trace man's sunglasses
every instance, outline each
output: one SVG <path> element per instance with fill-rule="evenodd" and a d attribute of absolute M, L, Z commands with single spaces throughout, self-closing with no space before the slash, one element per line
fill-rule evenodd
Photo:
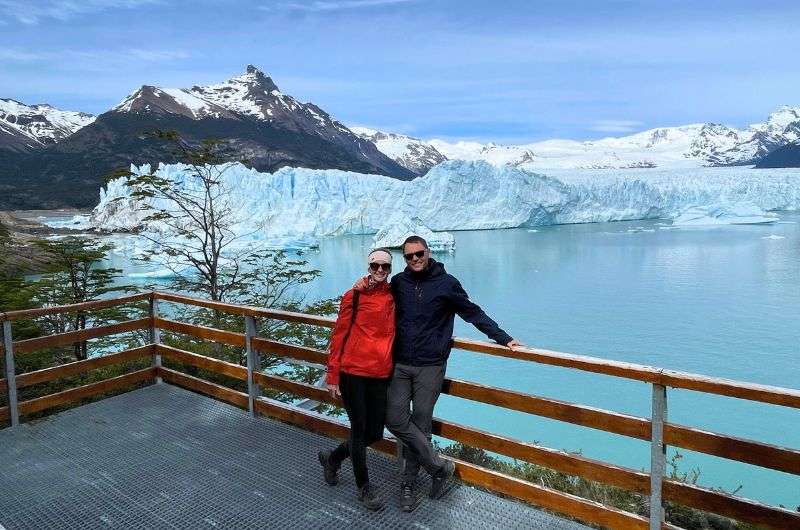
<path fill-rule="evenodd" d="M 418 258 L 422 258 L 425 254 L 425 250 L 420 250 L 413 253 L 409 253 L 405 254 L 404 255 L 405 260 L 410 261 L 415 257 Z"/>
<path fill-rule="evenodd" d="M 370 262 L 369 267 L 371 271 L 376 272 L 380 269 L 386 271 L 391 271 L 391 264 L 389 263 L 371 263 Z"/>

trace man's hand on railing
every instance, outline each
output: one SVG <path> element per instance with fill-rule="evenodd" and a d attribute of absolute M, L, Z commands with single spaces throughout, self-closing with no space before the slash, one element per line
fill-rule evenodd
<path fill-rule="evenodd" d="M 340 390 L 338 385 L 327 384 L 326 386 L 327 390 L 331 395 L 333 397 L 337 399 L 341 399 L 341 395 Z"/>
<path fill-rule="evenodd" d="M 513 339 L 505 345 L 514 352 L 515 348 L 520 346 L 524 346 L 523 344 L 515 339 Z"/>

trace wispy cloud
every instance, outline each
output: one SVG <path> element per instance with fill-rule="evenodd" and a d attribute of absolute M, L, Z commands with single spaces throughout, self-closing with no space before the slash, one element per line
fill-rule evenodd
<path fill-rule="evenodd" d="M 313 0 L 308 2 L 289 2 L 278 5 L 277 9 L 285 9 L 310 12 L 318 12 L 352 10 L 385 6 L 409 3 L 416 0 Z M 268 10 L 274 10 L 276 6 L 265 6 L 261 9 Z"/>
<path fill-rule="evenodd" d="M 51 19 L 59 21 L 65 21 L 77 15 L 87 14 L 112 9 L 131 9 L 145 5 L 159 3 L 161 0 L 31 0 L 0 0 L 0 23 L 4 22 L 4 19 L 11 19 L 26 25 L 35 25 L 46 19 Z"/>
<path fill-rule="evenodd" d="M 180 50 L 158 50 L 134 48 L 130 49 L 100 51 L 92 50 L 79 50 L 69 49 L 56 51 L 33 52 L 17 49 L 8 48 L 0 50 L 0 62 L 8 62 L 27 63 L 56 61 L 61 62 L 65 60 L 77 61 L 79 66 L 81 60 L 90 61 L 97 61 L 99 65 L 117 62 L 141 62 L 156 63 L 180 60 L 191 57 L 190 53 Z"/>
<path fill-rule="evenodd" d="M 618 133 L 633 132 L 643 125 L 643 123 L 639 121 L 623 120 L 600 120 L 595 122 L 590 128 L 590 130 L 600 132 Z"/>

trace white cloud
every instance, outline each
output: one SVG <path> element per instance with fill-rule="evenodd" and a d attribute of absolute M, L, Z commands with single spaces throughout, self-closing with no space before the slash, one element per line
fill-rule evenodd
<path fill-rule="evenodd" d="M 632 132 L 644 124 L 640 121 L 622 120 L 600 120 L 595 122 L 590 128 L 590 130 L 601 132 L 619 133 Z"/>
<path fill-rule="evenodd" d="M 180 50 L 155 50 L 134 48 L 130 49 L 98 51 L 94 50 L 80 50 L 68 49 L 55 52 L 51 51 L 43 52 L 30 52 L 18 49 L 0 49 L 0 62 L 62 62 L 66 60 L 70 61 L 73 66 L 79 67 L 86 64 L 102 67 L 106 67 L 111 64 L 138 62 L 146 62 L 151 63 L 175 61 L 190 58 L 190 53 Z"/>
<path fill-rule="evenodd" d="M 413 0 L 314 0 L 306 2 L 291 2 L 280 5 L 279 8 L 311 12 L 318 12 L 348 10 L 394 5 L 412 2 Z M 268 10 L 273 10 L 273 7 L 264 6 L 263 9 Z"/>
<path fill-rule="evenodd" d="M 0 0 L 0 22 L 5 22 L 4 19 L 13 19 L 20 23 L 28 25 L 35 25 L 44 19 L 52 19 L 60 21 L 66 21 L 74 16 L 112 9 L 130 9 L 145 5 L 158 3 L 162 0 Z"/>

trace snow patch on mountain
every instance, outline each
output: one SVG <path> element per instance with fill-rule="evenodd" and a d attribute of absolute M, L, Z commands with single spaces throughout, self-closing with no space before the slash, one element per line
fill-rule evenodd
<path fill-rule="evenodd" d="M 417 138 L 394 133 L 388 133 L 364 127 L 352 126 L 349 129 L 362 138 L 371 142 L 383 153 L 404 167 L 419 175 L 424 175 L 429 169 L 437 164 L 448 159 L 432 145 Z"/>
<path fill-rule="evenodd" d="M 58 109 L 48 104 L 27 105 L 12 99 L 0 99 L 0 127 L 8 133 L 21 135 L 33 141 L 35 145 L 47 145 L 58 142 L 94 121 L 96 117 L 85 113 Z"/>

